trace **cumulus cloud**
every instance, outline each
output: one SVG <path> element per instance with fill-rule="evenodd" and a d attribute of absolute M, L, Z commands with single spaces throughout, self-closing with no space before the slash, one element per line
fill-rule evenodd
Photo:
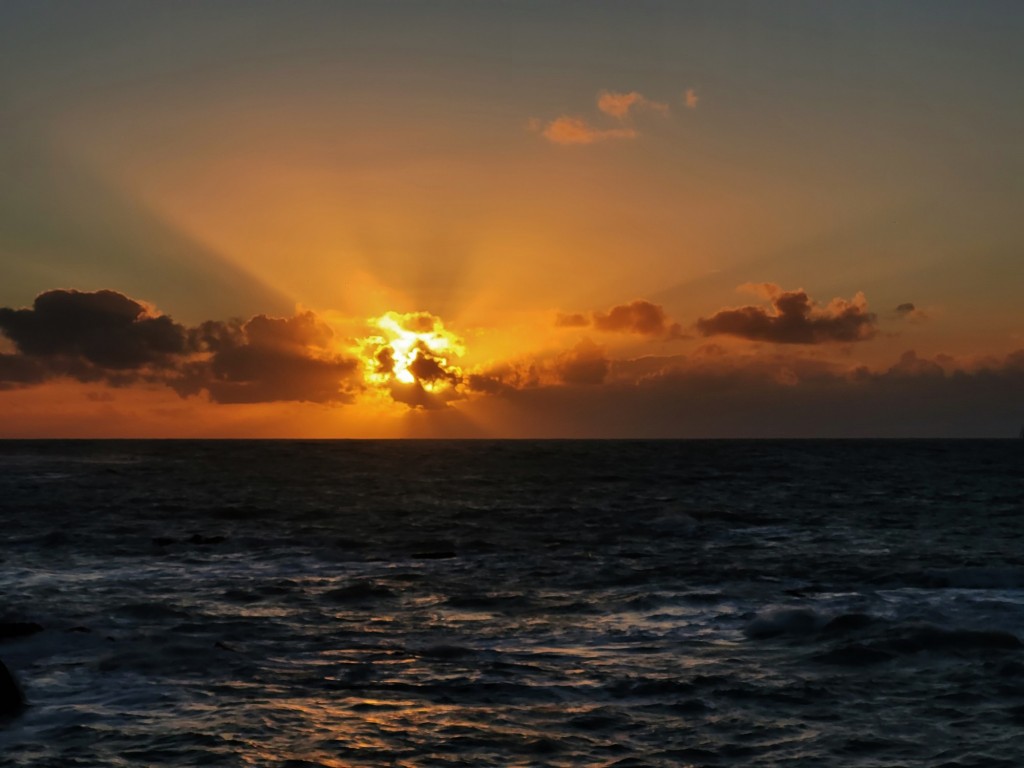
<path fill-rule="evenodd" d="M 542 135 L 550 142 L 561 145 L 586 145 L 616 139 L 633 139 L 638 135 L 634 129 L 623 127 L 604 129 L 594 127 L 582 118 L 573 116 L 560 116 L 549 123 L 541 129 Z"/>
<path fill-rule="evenodd" d="M 691 87 L 686 89 L 683 95 L 683 99 L 685 106 L 689 109 L 696 109 L 699 102 L 699 96 L 694 88 Z"/>
<path fill-rule="evenodd" d="M 103 290 L 92 293 L 72 290 L 52 290 L 39 295 L 31 308 L 17 309 L 0 307 L 0 331 L 12 341 L 20 353 L 32 358 L 79 358 L 93 365 L 114 370 L 137 369 L 148 365 L 165 366 L 187 351 L 187 331 L 166 316 L 158 315 L 149 307 L 114 291 Z"/>
<path fill-rule="evenodd" d="M 601 112 L 621 120 L 629 118 L 632 110 L 644 110 L 653 111 L 665 115 L 669 112 L 669 108 L 667 104 L 651 100 L 636 91 L 626 93 L 604 90 L 599 93 L 597 103 L 598 108 Z"/>
<path fill-rule="evenodd" d="M 584 327 L 591 326 L 599 332 L 631 334 L 655 338 L 673 339 L 684 337 L 679 323 L 672 322 L 661 306 L 644 300 L 636 300 L 631 303 L 613 306 L 607 312 L 599 311 L 592 312 L 590 318 L 581 313 L 557 314 L 555 321 L 555 327 Z"/>
<path fill-rule="evenodd" d="M 181 375 L 167 381 L 182 397 L 206 391 L 212 401 L 220 403 L 243 403 L 289 401 L 334 403 L 351 401 L 350 387 L 346 385 L 358 368 L 358 361 L 329 349 L 334 332 L 313 313 L 307 311 L 290 318 L 274 318 L 258 315 L 243 323 L 238 321 L 204 323 L 191 336 L 201 357 L 181 365 Z"/>
<path fill-rule="evenodd" d="M 594 327 L 600 331 L 635 334 L 652 337 L 679 338 L 682 334 L 679 323 L 671 323 L 662 306 L 643 300 L 637 300 L 628 304 L 614 306 L 607 312 L 595 312 L 593 318 Z"/>
<path fill-rule="evenodd" d="M 771 301 L 771 307 L 747 306 L 722 310 L 708 318 L 702 318 L 697 321 L 697 329 L 703 336 L 730 335 L 750 340 L 786 344 L 844 343 L 868 340 L 876 334 L 876 315 L 867 311 L 867 303 L 863 293 L 858 292 L 851 300 L 836 298 L 823 308 L 813 301 L 803 289 L 784 291 L 775 284 L 765 283 L 757 285 L 746 284 L 740 289 L 756 291 Z"/>
<path fill-rule="evenodd" d="M 350 397 L 343 386 L 357 368 L 356 361 L 329 349 L 333 332 L 310 311 L 288 318 L 275 318 L 259 315 L 247 321 L 207 321 L 193 328 L 184 327 L 144 303 L 110 290 L 91 292 L 56 290 L 40 294 L 29 309 L 0 308 L 0 330 L 14 345 L 16 353 L 0 355 L 0 387 L 28 386 L 63 377 L 121 387 L 139 381 L 170 386 L 183 397 L 205 391 L 213 402 L 225 403 L 287 401 L 342 402 Z"/>

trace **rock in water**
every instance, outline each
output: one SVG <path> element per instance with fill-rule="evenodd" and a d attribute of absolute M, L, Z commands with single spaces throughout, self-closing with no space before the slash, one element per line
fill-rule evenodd
<path fill-rule="evenodd" d="M 19 714 L 25 706 L 24 697 L 13 676 L 4 663 L 0 660 L 0 718 Z"/>

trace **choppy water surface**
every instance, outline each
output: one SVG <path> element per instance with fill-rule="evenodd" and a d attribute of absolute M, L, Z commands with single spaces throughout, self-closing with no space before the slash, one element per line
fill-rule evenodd
<path fill-rule="evenodd" d="M 0 443 L 0 620 L 39 622 L 43 632 L 0 642 L 0 656 L 19 678 L 32 705 L 22 716 L 0 725 L 0 765 L 550 766 L 1024 766 L 1024 445 L 1014 441 L 731 442 L 138 442 Z"/>

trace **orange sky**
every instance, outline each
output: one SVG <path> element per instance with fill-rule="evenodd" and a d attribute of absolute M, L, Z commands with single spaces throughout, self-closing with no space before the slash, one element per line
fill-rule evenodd
<path fill-rule="evenodd" d="M 120 5 L 12 3 L 0 10 L 0 80 L 6 104 L 0 147 L 0 437 L 56 436 L 423 437 L 1014 435 L 1021 419 L 1022 329 L 1019 278 L 1021 176 L 1018 36 L 1024 17 L 1014 6 L 904 5 L 642 3 L 628 6 L 331 5 L 165 7 L 155 16 Z M 388 370 L 395 342 L 373 320 L 390 312 L 429 320 L 447 351 L 413 338 L 408 369 Z"/>

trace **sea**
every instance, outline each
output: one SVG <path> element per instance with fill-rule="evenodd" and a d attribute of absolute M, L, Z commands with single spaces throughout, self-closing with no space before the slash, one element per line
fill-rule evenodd
<path fill-rule="evenodd" d="M 286 768 L 369 766 L 793 766 L 1020 768 L 1024 755 L 1024 440 L 727 441 L 0 441 L 0 657 L 24 692 L 28 707 L 0 723 L 0 766 L 262 766 Z"/>

